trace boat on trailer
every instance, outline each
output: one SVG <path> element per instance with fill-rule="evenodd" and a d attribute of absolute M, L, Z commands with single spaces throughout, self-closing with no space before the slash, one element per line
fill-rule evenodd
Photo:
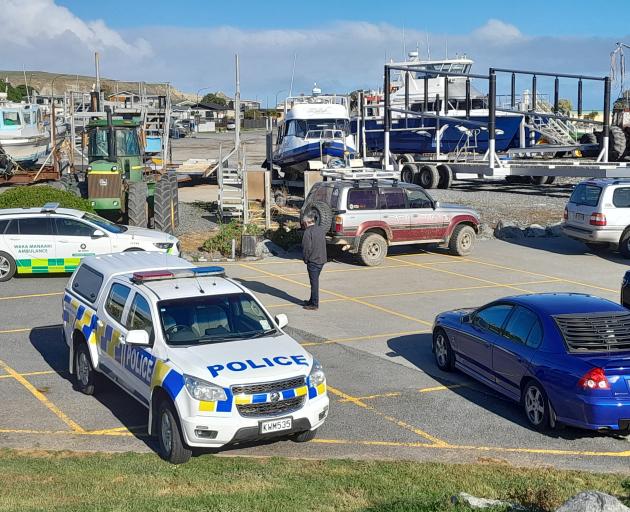
<path fill-rule="evenodd" d="M 488 148 L 488 134 L 486 128 L 489 114 L 487 96 L 470 85 L 469 94 L 469 114 L 466 108 L 466 80 L 474 61 L 466 56 L 436 60 L 421 60 L 416 52 L 410 52 L 406 61 L 389 63 L 393 66 L 414 66 L 414 71 L 409 73 L 407 95 L 404 72 L 399 72 L 391 78 L 390 101 L 393 108 L 404 110 L 408 99 L 409 110 L 453 118 L 451 122 L 428 117 L 421 117 L 393 111 L 390 138 L 390 152 L 400 154 L 437 153 L 439 140 L 439 153 L 465 152 L 484 153 Z M 358 115 L 352 118 L 352 133 L 362 132 L 360 118 L 365 126 L 365 148 L 371 152 L 382 152 L 384 147 L 383 118 L 383 91 L 364 94 L 364 116 Z M 524 116 L 520 114 L 496 112 L 496 151 L 505 151 L 513 147 L 519 147 L 519 129 Z M 462 74 L 458 76 L 439 75 L 439 72 Z M 445 90 L 449 96 L 445 102 Z M 425 83 L 427 88 L 425 105 Z"/>
<path fill-rule="evenodd" d="M 356 151 L 354 140 L 350 128 L 349 101 L 348 96 L 322 94 L 320 89 L 315 86 L 311 96 L 297 96 L 286 98 L 284 105 L 284 120 L 279 124 L 275 150 L 272 156 L 273 167 L 278 167 L 287 179 L 297 179 L 309 166 L 309 161 L 317 160 L 326 164 L 336 159 L 345 159 L 354 155 Z"/>
<path fill-rule="evenodd" d="M 22 167 L 32 166 L 41 158 L 48 154 L 50 150 L 50 132 L 44 123 L 41 109 L 39 105 L 31 103 L 18 103 L 6 101 L 6 93 L 0 93 L 0 145 L 4 154 L 8 156 L 9 165 L 17 164 Z"/>

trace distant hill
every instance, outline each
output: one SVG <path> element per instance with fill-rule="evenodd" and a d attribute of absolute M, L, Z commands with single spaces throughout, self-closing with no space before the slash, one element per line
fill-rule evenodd
<path fill-rule="evenodd" d="M 82 91 L 86 92 L 92 90 L 95 83 L 95 77 L 89 76 L 32 71 L 26 70 L 27 85 L 36 89 L 40 95 L 50 95 L 52 91 L 52 81 L 54 77 L 54 94 L 61 94 L 66 91 Z M 114 93 L 118 91 L 138 92 L 139 88 L 138 82 L 131 82 L 101 78 L 101 89 L 109 93 Z M 24 71 L 10 71 L 0 70 L 0 80 L 8 79 L 14 87 L 24 83 Z M 144 82 L 144 86 L 148 94 L 164 94 L 166 90 L 165 84 Z M 192 96 L 176 89 L 171 86 L 171 97 L 174 104 Z"/>

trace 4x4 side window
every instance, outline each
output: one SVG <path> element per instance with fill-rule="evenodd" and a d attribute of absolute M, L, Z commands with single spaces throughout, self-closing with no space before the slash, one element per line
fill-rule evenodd
<path fill-rule="evenodd" d="M 625 187 L 615 189 L 613 193 L 613 197 L 612 201 L 614 206 L 618 208 L 630 208 L 630 188 Z M 2 231 L 0 228 L 0 232 Z"/>
<path fill-rule="evenodd" d="M 377 208 L 377 189 L 373 188 L 353 188 L 348 191 L 347 202 L 349 210 L 371 210 Z"/>
<path fill-rule="evenodd" d="M 386 188 L 380 190 L 380 196 L 379 201 L 381 209 L 405 209 L 407 206 L 406 200 L 405 193 L 402 189 L 396 188 Z"/>
<path fill-rule="evenodd" d="M 484 330 L 488 330 L 497 334 L 501 334 L 501 329 L 507 317 L 514 307 L 507 304 L 499 304 L 490 306 L 479 311 L 474 316 L 472 324 Z"/>
<path fill-rule="evenodd" d="M 105 309 L 107 312 L 113 319 L 122 324 L 122 318 L 125 305 L 130 292 L 130 288 L 118 283 L 114 283 L 111 288 L 105 305 Z"/>
<path fill-rule="evenodd" d="M 72 290 L 91 303 L 94 303 L 97 297 L 103 281 L 103 275 L 86 265 L 81 265 L 77 271 L 73 281 Z"/>
<path fill-rule="evenodd" d="M 154 335 L 153 323 L 149 304 L 145 298 L 137 292 L 132 303 L 127 317 L 126 326 L 128 330 L 145 330 L 149 335 L 150 342 L 153 343 Z"/>
<path fill-rule="evenodd" d="M 419 189 L 404 189 L 406 190 L 409 208 L 433 208 L 433 202 L 429 197 L 423 190 Z"/>

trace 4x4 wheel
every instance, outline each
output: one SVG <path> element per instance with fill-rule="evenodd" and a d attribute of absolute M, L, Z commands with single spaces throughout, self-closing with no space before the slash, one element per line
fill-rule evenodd
<path fill-rule="evenodd" d="M 157 431 L 159 446 L 159 454 L 165 460 L 174 464 L 182 464 L 188 461 L 192 454 L 192 450 L 185 445 L 176 412 L 170 400 L 163 399 L 158 406 Z"/>
<path fill-rule="evenodd" d="M 8 254 L 4 252 L 0 252 L 0 282 L 8 281 L 15 275 L 16 271 L 16 264 L 13 258 Z"/>
<path fill-rule="evenodd" d="M 315 218 L 315 224 L 322 227 L 328 232 L 331 228 L 333 219 L 333 213 L 331 208 L 326 202 L 320 201 L 315 201 L 306 211 L 307 214 L 312 214 Z"/>
<path fill-rule="evenodd" d="M 476 235 L 475 231 L 470 225 L 460 224 L 454 229 L 449 242 L 449 250 L 453 255 L 460 256 L 466 256 L 471 253 L 475 240 Z"/>
<path fill-rule="evenodd" d="M 383 262 L 387 254 L 387 241 L 380 235 L 376 233 L 369 233 L 364 235 L 360 241 L 358 254 L 362 263 L 367 266 L 378 266 Z"/>
<path fill-rule="evenodd" d="M 93 395 L 95 392 L 95 386 L 96 374 L 92 364 L 88 346 L 85 342 L 81 342 L 77 347 L 74 356 L 74 370 L 76 381 L 75 381 L 77 390 L 86 395 Z"/>

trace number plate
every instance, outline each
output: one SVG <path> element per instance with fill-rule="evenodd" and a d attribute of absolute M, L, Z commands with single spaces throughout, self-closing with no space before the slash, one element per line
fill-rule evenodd
<path fill-rule="evenodd" d="M 279 431 L 290 430 L 292 427 L 292 418 L 290 417 L 288 418 L 282 418 L 274 420 L 264 421 L 260 423 L 260 434 L 266 434 Z"/>
<path fill-rule="evenodd" d="M 579 221 L 584 221 L 584 214 L 580 213 L 575 213 L 575 219 Z"/>

